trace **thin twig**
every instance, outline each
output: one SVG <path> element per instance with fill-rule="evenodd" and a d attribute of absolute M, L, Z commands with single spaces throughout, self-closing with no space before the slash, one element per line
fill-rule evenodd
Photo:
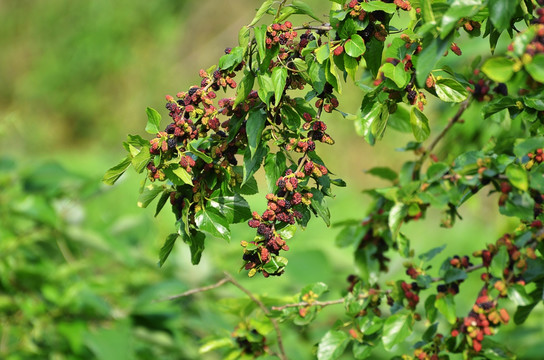
<path fill-rule="evenodd" d="M 482 264 L 477 264 L 479 265 L 470 266 L 465 269 L 464 272 L 469 273 L 483 268 L 485 266 Z M 436 277 L 431 279 L 431 282 L 439 282 L 444 280 L 444 278 L 442 277 Z"/>
<path fill-rule="evenodd" d="M 412 173 L 414 177 L 419 178 L 419 172 L 423 163 L 433 150 L 439 142 L 446 134 L 452 127 L 453 125 L 459 121 L 462 115 L 467 108 L 470 103 L 470 97 L 463 102 L 455 115 L 449 120 L 447 125 L 442 131 L 432 142 L 428 147 L 421 155 L 417 161 L 415 165 Z"/>
<path fill-rule="evenodd" d="M 219 287 L 230 281 L 230 279 L 226 277 L 217 282 L 217 283 L 208 286 L 192 289 L 187 291 L 180 294 L 170 296 L 166 298 L 159 300 L 155 301 L 158 302 L 169 301 L 184 297 L 198 293 L 208 291 Z"/>
<path fill-rule="evenodd" d="M 324 31 L 328 31 L 332 30 L 332 26 L 328 25 L 316 26 L 306 25 L 302 25 L 304 26 L 293 27 L 292 30 L 309 30 Z"/>
<path fill-rule="evenodd" d="M 270 310 L 258 299 L 247 289 L 239 283 L 228 273 L 224 271 L 225 277 L 227 280 L 246 294 L 254 303 L 258 305 L 261 310 L 267 315 L 271 314 Z M 279 350 L 280 351 L 278 355 L 282 360 L 286 360 L 288 359 L 283 345 L 281 332 L 278 324 L 276 320 L 272 317 L 268 317 L 273 326 L 275 330 L 278 344 Z"/>
<path fill-rule="evenodd" d="M 270 308 L 275 311 L 280 311 L 287 308 L 298 307 L 314 306 L 325 307 L 330 305 L 334 305 L 343 303 L 345 301 L 344 298 L 333 300 L 327 301 L 323 301 L 303 302 L 287 304 L 280 306 L 274 306 Z"/>

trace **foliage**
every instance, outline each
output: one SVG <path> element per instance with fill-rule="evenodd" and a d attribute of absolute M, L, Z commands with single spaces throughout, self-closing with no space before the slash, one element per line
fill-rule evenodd
<path fill-rule="evenodd" d="M 200 71 L 201 83 L 166 99 L 171 121 L 162 132 L 160 113 L 148 107 L 146 132 L 156 136 L 150 141 L 131 134 L 123 145 L 129 155 L 105 174 L 104 183 L 113 184 L 131 165 L 151 183 L 142 185 L 138 206 L 146 207 L 157 197 L 156 214 L 170 201 L 176 220 L 176 231 L 168 236 L 159 254 L 162 266 L 179 238 L 190 247 L 192 263 L 198 265 L 208 237 L 231 239 L 230 225 L 245 221 L 258 232 L 252 240 L 241 241 L 243 266 L 249 275 L 278 276 L 289 270 L 286 255 L 297 224 L 305 229 L 313 215 L 331 225 L 327 199 L 332 197 L 332 187 L 346 184 L 331 173 L 317 152 L 324 146 L 335 144 L 321 115 L 334 112 L 353 121 L 357 132 L 371 145 L 382 139 L 388 128 L 411 131 L 414 139 L 401 150 L 413 153 L 413 159 L 404 163 L 399 172 L 381 166 L 369 172 L 391 182 L 391 186 L 366 191 L 375 201 L 366 218 L 346 224 L 336 240 L 339 246 L 352 247 L 358 272 L 342 300 L 319 301 L 327 286 L 321 282 L 302 289 L 297 303 L 269 307 L 251 294 L 250 299 L 261 309 L 247 313 L 233 334 L 237 344 L 221 339 L 204 346 L 205 351 L 224 346 L 230 349 L 228 358 L 246 358 L 269 355 L 287 358 L 276 321 L 291 321 L 298 325 L 309 325 L 325 305 L 344 304 L 346 314 L 322 338 L 317 347 L 318 359 L 337 359 L 350 347 L 356 359 L 369 358 L 377 345 L 393 352 L 411 335 L 417 321 L 425 320 L 428 327 L 406 358 L 428 359 L 449 358 L 514 358 L 513 354 L 491 339 L 511 317 L 505 306 L 506 298 L 518 307 L 512 317 L 515 324 L 522 324 L 543 297 L 542 223 L 544 139 L 541 128 L 544 108 L 541 92 L 544 79 L 544 11 L 541 3 L 529 1 L 452 1 L 333 1 L 327 22 L 312 24 L 322 19 L 305 2 L 295 1 L 264 1 L 251 23 L 240 30 L 238 47 L 228 48 L 216 66 Z M 518 226 L 471 255 L 450 255 L 436 272 L 429 262 L 445 248 L 441 246 L 423 254 L 414 254 L 402 225 L 425 218 L 429 207 L 444 210 L 443 226 L 452 227 L 460 217 L 459 208 L 481 190 L 498 194 L 498 212 L 518 220 Z M 463 148 L 440 159 L 434 152 L 446 134 L 470 113 L 470 122 L 498 122 L 502 125 L 484 145 L 467 137 L 460 143 L 474 149 Z M 490 54 L 472 61 L 466 69 L 454 69 L 441 62 L 445 56 L 462 56 L 463 31 L 468 38 L 488 37 Z M 422 143 L 431 136 L 431 123 L 425 114 L 428 98 L 438 104 L 449 103 L 455 110 L 444 129 L 425 147 Z M 472 295 L 475 304 L 467 313 L 458 313 L 455 302 L 461 284 L 474 272 L 481 270 L 481 289 Z M 364 95 L 358 114 L 340 112 L 338 96 L 351 77 Z M 263 166 L 265 171 L 267 208 L 262 214 L 252 211 L 243 196 L 258 193 L 254 174 Z M 407 278 L 380 284 L 380 274 L 389 272 L 390 257 L 396 253 L 405 260 Z M 493 54 L 502 33 L 513 39 L 505 54 Z M 231 97 L 217 99 L 219 90 L 237 89 Z M 271 350 L 268 334 L 275 332 L 278 351 Z M 255 325 L 248 319 L 274 326 Z M 478 107 L 481 113 L 469 112 Z"/>

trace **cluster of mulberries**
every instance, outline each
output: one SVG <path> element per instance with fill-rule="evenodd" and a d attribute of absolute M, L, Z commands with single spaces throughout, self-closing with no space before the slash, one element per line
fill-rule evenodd
<path fill-rule="evenodd" d="M 407 283 L 403 281 L 401 284 L 401 289 L 403 290 L 404 296 L 407 300 L 408 303 L 407 308 L 411 309 L 415 309 L 420 299 L 418 293 L 420 289 L 416 282 L 408 283 Z"/>
<path fill-rule="evenodd" d="M 269 50 L 273 46 L 277 44 L 291 46 L 293 42 L 297 35 L 297 31 L 292 31 L 292 24 L 290 21 L 286 21 L 284 24 L 275 23 L 267 27 L 266 40 L 266 45 Z"/>
<path fill-rule="evenodd" d="M 458 325 L 450 334 L 454 337 L 460 336 L 460 334 L 464 334 L 467 342 L 478 353 L 482 348 L 482 342 L 485 336 L 494 335 L 494 328 L 501 324 L 505 324 L 509 322 L 509 313 L 503 308 L 499 309 L 497 306 L 497 301 L 489 297 L 487 289 L 483 289 L 480 293 L 475 304 L 470 312 Z"/>
<path fill-rule="evenodd" d="M 281 275 L 283 269 L 275 273 L 270 273 L 263 269 L 264 265 L 271 261 L 272 256 L 278 256 L 280 250 L 287 251 L 289 248 L 282 236 L 276 229 L 280 229 L 287 225 L 293 225 L 304 217 L 298 209 L 302 206 L 307 206 L 311 204 L 312 193 L 305 191 L 299 191 L 299 181 L 306 176 L 303 172 L 294 172 L 289 168 L 283 177 L 282 175 L 276 182 L 277 190 L 275 194 L 267 194 L 266 198 L 268 201 L 267 208 L 261 216 L 257 212 L 253 212 L 252 218 L 248 223 L 249 226 L 257 229 L 257 236 L 254 241 L 248 242 L 243 241 L 241 245 L 245 247 L 243 258 L 246 262 L 245 269 L 250 271 L 249 275 L 252 276 L 258 272 L 262 272 L 265 277 L 272 275 Z"/>

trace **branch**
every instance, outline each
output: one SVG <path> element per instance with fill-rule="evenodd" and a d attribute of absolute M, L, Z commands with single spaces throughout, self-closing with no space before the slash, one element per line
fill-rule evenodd
<path fill-rule="evenodd" d="M 472 266 L 469 267 L 464 270 L 467 274 L 474 271 L 484 268 L 483 262 L 482 264 L 480 264 Z M 445 279 L 441 277 L 434 277 L 436 278 L 432 278 L 431 282 L 437 282 L 442 281 Z"/>
<path fill-rule="evenodd" d="M 258 305 L 261 310 L 267 315 L 270 315 L 270 310 L 258 299 L 247 289 L 245 288 L 239 283 L 228 273 L 224 271 L 225 279 L 231 283 L 245 293 L 254 303 Z M 288 359 L 283 345 L 281 332 L 277 322 L 274 318 L 267 316 L 274 328 L 276 333 L 278 345 L 280 353 L 278 354 L 281 360 L 286 360 Z"/>
<path fill-rule="evenodd" d="M 309 30 L 324 31 L 328 31 L 332 30 L 332 26 L 328 25 L 316 26 L 306 25 L 302 25 L 304 26 L 293 27 L 292 29 L 296 31 L 297 30 Z"/>
<path fill-rule="evenodd" d="M 304 306 L 314 306 L 327 307 L 325 306 L 340 304 L 344 302 L 344 298 L 333 300 L 327 301 L 323 301 L 303 302 L 287 304 L 280 306 L 274 306 L 270 308 L 275 311 L 280 311 L 287 308 Z M 362 297 L 361 294 L 360 297 Z"/>
<path fill-rule="evenodd" d="M 432 142 L 426 150 L 422 153 L 420 157 L 415 164 L 414 169 L 412 173 L 414 177 L 419 177 L 419 172 L 423 163 L 433 150 L 439 142 L 446 134 L 452 127 L 452 126 L 460 120 L 460 118 L 470 103 L 471 98 L 469 97 L 463 102 L 455 115 L 449 120 L 447 125 L 442 131 Z"/>
<path fill-rule="evenodd" d="M 207 286 L 193 289 L 187 291 L 180 294 L 174 295 L 160 300 L 156 300 L 156 302 L 161 302 L 174 300 L 179 298 L 184 297 L 198 293 L 208 291 L 219 287 L 230 281 L 227 277 L 225 277 L 217 282 L 217 283 Z"/>

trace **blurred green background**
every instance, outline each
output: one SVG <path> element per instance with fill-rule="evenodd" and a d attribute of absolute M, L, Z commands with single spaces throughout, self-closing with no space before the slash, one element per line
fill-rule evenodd
<path fill-rule="evenodd" d="M 0 0 L 0 229 L 0 359 L 221 359 L 222 351 L 199 354 L 199 347 L 210 339 L 228 337 L 239 321 L 234 304 L 247 301 L 243 294 L 229 286 L 172 302 L 153 302 L 166 296 L 213 283 L 227 270 L 251 291 L 267 297 L 269 305 L 285 303 L 304 286 L 321 280 L 329 285 L 328 299 L 339 298 L 347 286 L 346 275 L 356 272 L 351 249 L 338 249 L 333 241 L 340 228 L 328 228 L 316 218 L 292 240 L 287 273 L 280 278 L 250 279 L 236 272 L 242 262 L 239 241 L 253 238 L 253 231 L 243 223 L 232 227 L 233 242 L 208 239 L 201 264 L 192 267 L 188 250 L 179 243 L 163 268 L 157 266 L 158 252 L 166 235 L 173 231 L 173 216 L 166 211 L 154 220 L 152 209 L 140 210 L 136 205 L 140 178 L 129 171 L 113 188 L 100 184 L 102 174 L 124 156 L 121 143 L 129 133 L 144 135 L 146 105 L 164 112 L 164 95 L 175 93 L 199 82 L 198 71 L 217 62 L 226 46 L 236 46 L 238 29 L 251 20 L 260 0 L 221 1 L 141 0 L 47 1 Z M 335 113 L 325 117 L 337 145 L 317 147 L 332 171 L 347 181 L 349 187 L 336 189 L 336 198 L 330 201 L 333 222 L 362 218 L 370 200 L 361 191 L 386 184 L 363 171 L 374 166 L 390 166 L 397 170 L 411 154 L 391 151 L 411 140 L 411 135 L 388 130 L 384 141 L 371 148 L 353 132 L 353 124 Z M 439 264 L 449 254 L 467 255 L 515 227 L 508 219 L 491 215 L 497 213 L 496 199 L 482 194 L 469 201 L 462 213 L 465 220 L 452 229 L 439 228 L 440 214 L 431 210 L 427 220 L 408 224 L 403 228 L 417 253 L 447 243 L 447 250 L 436 259 Z M 341 315 L 342 308 L 326 308 L 311 327 L 282 324 L 288 354 L 294 359 L 311 359 L 318 341 Z M 498 337 L 524 358 L 539 359 L 543 349 L 542 308 L 538 307 L 523 330 L 508 326 Z M 356 113 L 363 95 L 349 84 L 340 99 L 342 111 Z M 433 130 L 441 129 L 452 109 L 428 106 Z M 474 121 L 446 140 L 455 145 L 456 136 L 470 135 L 485 142 L 489 133 L 477 133 L 477 109 Z M 474 298 L 457 298 L 459 315 L 467 312 Z M 266 205 L 261 194 L 248 199 L 254 209 L 261 212 Z M 400 278 L 404 270 L 400 261 L 392 261 L 390 278 Z M 326 14 L 329 1 L 320 1 L 315 12 Z M 441 157 L 454 156 L 454 145 L 439 153 Z M 478 289 L 478 281 L 468 282 L 462 287 Z M 374 358 L 389 358 L 377 349 Z M 474 52 L 480 45 L 470 42 Z M 256 177 L 264 185 L 262 173 Z"/>

